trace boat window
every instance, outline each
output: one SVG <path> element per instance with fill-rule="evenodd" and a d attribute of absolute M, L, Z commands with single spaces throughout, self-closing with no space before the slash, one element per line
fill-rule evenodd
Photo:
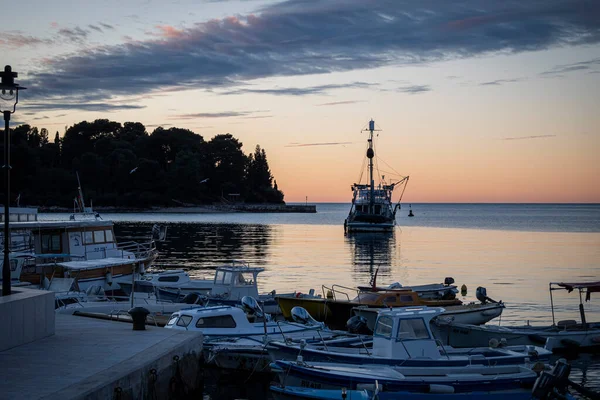
<path fill-rule="evenodd" d="M 85 230 L 84 235 L 85 244 L 92 244 L 94 243 L 93 238 L 93 232 L 91 231 L 86 231 Z"/>
<path fill-rule="evenodd" d="M 236 280 L 235 285 L 238 286 L 244 286 L 253 285 L 253 274 L 251 273 L 239 273 Z"/>
<path fill-rule="evenodd" d="M 408 295 L 401 295 L 400 297 L 400 301 L 403 302 L 412 302 L 414 301 L 412 296 Z"/>
<path fill-rule="evenodd" d="M 222 316 L 211 317 L 203 318 L 199 318 L 196 324 L 196 327 L 201 328 L 235 328 L 236 326 L 235 321 L 231 315 L 224 315 Z"/>
<path fill-rule="evenodd" d="M 177 322 L 177 326 L 187 327 L 191 321 L 192 319 L 192 317 L 187 315 L 182 315 Z"/>
<path fill-rule="evenodd" d="M 94 242 L 97 243 L 103 243 L 105 242 L 105 238 L 104 231 L 94 231 Z"/>
<path fill-rule="evenodd" d="M 396 301 L 396 297 L 394 296 L 389 296 L 384 299 L 384 302 L 389 304 L 390 303 L 395 303 Z"/>
<path fill-rule="evenodd" d="M 60 252 L 61 248 L 61 239 L 60 234 L 41 234 L 41 245 L 42 253 L 47 253 Z"/>
<path fill-rule="evenodd" d="M 171 276 L 162 276 L 158 278 L 158 281 L 161 282 L 177 282 L 179 279 L 179 277 L 175 275 Z"/>
<path fill-rule="evenodd" d="M 379 297 L 379 295 L 375 293 L 359 293 L 357 297 L 355 297 L 353 301 L 363 303 L 376 303 L 376 302 Z"/>
<path fill-rule="evenodd" d="M 223 278 L 224 276 L 224 272 L 222 271 L 217 271 L 217 272 L 215 276 L 215 283 L 222 283 Z"/>
<path fill-rule="evenodd" d="M 374 335 L 381 336 L 388 338 L 391 338 L 392 334 L 393 323 L 393 319 L 389 317 L 383 316 L 377 319 Z"/>
<path fill-rule="evenodd" d="M 230 272 L 226 272 L 224 275 L 223 284 L 231 284 L 233 276 L 234 275 Z"/>
<path fill-rule="evenodd" d="M 429 333 L 425 324 L 424 320 L 421 318 L 416 318 L 414 319 L 404 319 L 400 321 L 397 338 L 398 340 L 415 339 L 430 339 Z"/>
<path fill-rule="evenodd" d="M 106 243 L 107 242 L 113 242 L 113 234 L 111 230 L 105 230 Z"/>
<path fill-rule="evenodd" d="M 167 325 L 174 325 L 179 317 L 178 315 L 172 315 Z"/>

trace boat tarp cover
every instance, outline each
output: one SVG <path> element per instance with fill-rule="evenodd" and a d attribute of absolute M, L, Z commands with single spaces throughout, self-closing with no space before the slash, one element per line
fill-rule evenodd
<path fill-rule="evenodd" d="M 583 289 L 587 289 L 586 297 L 586 301 L 590 301 L 590 294 L 594 292 L 600 292 L 600 280 L 595 282 L 570 283 L 555 283 L 559 286 L 571 292 L 575 289 L 581 290 Z"/>
<path fill-rule="evenodd" d="M 59 262 L 55 264 L 66 269 L 73 270 L 85 270 L 122 265 L 134 264 L 140 261 L 134 258 L 130 259 L 118 257 L 108 257 L 110 258 L 97 259 L 93 260 L 81 261 Z"/>

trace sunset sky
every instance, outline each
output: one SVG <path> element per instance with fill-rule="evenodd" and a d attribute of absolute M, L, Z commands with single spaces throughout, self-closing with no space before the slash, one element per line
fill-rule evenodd
<path fill-rule="evenodd" d="M 596 0 L 536 1 L 461 0 L 371 1 L 367 0 L 207 1 L 100 0 L 93 2 L 23 0 L 9 3 L 10 19 L 4 16 L 0 34 L 1 62 L 19 73 L 18 83 L 27 86 L 11 125 L 26 123 L 55 132 L 80 121 L 104 118 L 120 122 L 141 121 L 151 133 L 156 126 L 189 128 L 208 140 L 216 134 L 230 133 L 244 143 L 247 154 L 259 143 L 266 151 L 273 175 L 288 202 L 350 202 L 350 186 L 359 178 L 368 136 L 362 131 L 372 117 L 380 130 L 375 144 L 381 174 L 390 177 L 393 170 L 410 177 L 403 202 L 600 202 L 600 2 Z"/>

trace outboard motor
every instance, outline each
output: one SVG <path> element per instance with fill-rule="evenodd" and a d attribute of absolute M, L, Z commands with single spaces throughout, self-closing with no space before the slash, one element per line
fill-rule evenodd
<path fill-rule="evenodd" d="M 373 333 L 368 327 L 367 321 L 365 317 L 361 316 L 354 316 L 347 320 L 346 327 L 349 333 L 359 334 L 372 335 Z"/>
<path fill-rule="evenodd" d="M 270 321 L 270 316 L 264 313 L 257 300 L 250 296 L 244 296 L 241 300 L 241 307 L 248 316 L 253 317 L 263 318 Z"/>
<path fill-rule="evenodd" d="M 317 321 L 309 314 L 307 310 L 298 306 L 294 306 L 291 311 L 291 316 L 293 321 L 305 325 L 312 326 L 316 326 L 323 325 L 323 323 Z"/>
<path fill-rule="evenodd" d="M 455 280 L 451 277 L 446 277 L 444 281 L 444 285 L 448 286 L 454 284 L 455 282 Z"/>
<path fill-rule="evenodd" d="M 486 304 L 488 301 L 492 303 L 498 303 L 498 302 L 492 299 L 487 296 L 487 292 L 485 287 L 477 287 L 476 292 L 476 296 L 479 301 L 481 301 L 482 304 Z"/>

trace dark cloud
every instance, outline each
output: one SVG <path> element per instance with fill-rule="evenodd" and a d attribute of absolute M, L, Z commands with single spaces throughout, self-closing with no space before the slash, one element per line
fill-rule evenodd
<path fill-rule="evenodd" d="M 255 94 L 264 94 L 290 96 L 301 96 L 319 94 L 323 94 L 331 90 L 353 88 L 366 88 L 378 85 L 374 83 L 356 82 L 345 84 L 331 84 L 300 88 L 286 88 L 264 89 L 258 89 L 242 88 L 219 93 L 226 95 L 235 95 L 252 93 Z"/>
<path fill-rule="evenodd" d="M 21 33 L 3 33 L 0 36 L 0 47 L 17 48 L 31 46 L 48 45 L 53 43 L 53 41 L 49 39 L 44 39 L 36 37 L 29 35 L 25 35 Z"/>
<path fill-rule="evenodd" d="M 98 24 L 102 26 L 102 27 L 106 29 L 113 30 L 115 29 L 114 26 L 106 23 L 102 23 L 102 22 Z"/>
<path fill-rule="evenodd" d="M 412 94 L 418 94 L 426 92 L 431 91 L 431 89 L 429 85 L 409 85 L 411 86 L 406 86 L 400 87 L 395 90 L 398 92 Z"/>
<path fill-rule="evenodd" d="M 501 85 L 505 83 L 511 83 L 518 82 L 524 80 L 521 78 L 515 78 L 513 79 L 500 79 L 492 81 L 483 82 L 478 85 L 483 86 Z"/>
<path fill-rule="evenodd" d="M 103 32 L 102 28 L 98 27 L 100 26 L 92 25 L 91 24 L 87 26 L 89 27 L 89 28 L 96 31 L 101 32 Z"/>
<path fill-rule="evenodd" d="M 521 140 L 532 139 L 547 138 L 554 137 L 557 135 L 537 135 L 533 136 L 515 137 L 508 137 L 501 139 L 504 140 Z"/>
<path fill-rule="evenodd" d="M 563 76 L 562 74 L 576 71 L 585 70 L 590 70 L 600 66 L 600 58 L 597 58 L 588 60 L 569 64 L 558 65 L 547 71 L 541 72 L 540 75 L 545 76 Z"/>
<path fill-rule="evenodd" d="M 246 117 L 252 114 L 259 112 L 266 112 L 264 111 L 225 111 L 227 112 L 206 113 L 202 113 L 182 114 L 170 117 L 173 119 L 185 119 L 208 118 L 221 118 L 238 117 L 242 117 L 242 116 Z"/>
<path fill-rule="evenodd" d="M 400 3 L 396 0 L 367 1 L 361 0 L 288 0 L 264 7 L 255 14 L 209 20 L 185 29 L 177 29 L 177 36 L 154 37 L 146 41 L 127 42 L 120 45 L 86 49 L 76 54 L 55 57 L 48 62 L 48 70 L 29 73 L 32 96 L 47 96 L 41 90 L 42 86 L 50 92 L 71 96 L 77 93 L 103 93 L 106 99 L 115 94 L 141 94 L 165 87 L 214 89 L 235 86 L 239 82 L 268 77 L 320 74 L 397 65 L 417 65 L 439 61 L 466 58 L 501 52 L 512 53 L 600 42 L 600 3 L 596 0 L 506 0 L 464 0 L 459 3 L 445 0 L 413 0 Z M 85 37 L 85 31 L 73 31 L 74 38 Z M 172 32 L 163 24 L 163 32 Z M 409 89 L 409 94 L 423 91 Z"/>
<path fill-rule="evenodd" d="M 121 110 L 136 109 L 140 109 L 145 108 L 145 106 L 128 104 L 124 105 L 109 103 L 93 103 L 89 102 L 79 103 L 71 102 L 63 103 L 53 102 L 43 103 L 27 102 L 20 106 L 24 109 L 33 110 L 74 110 L 106 112 Z"/>
<path fill-rule="evenodd" d="M 298 147 L 319 146 L 330 146 L 341 145 L 352 144 L 352 142 L 326 142 L 324 143 L 303 143 L 305 144 L 297 143 L 291 143 L 283 147 Z"/>
<path fill-rule="evenodd" d="M 73 42 L 81 42 L 86 39 L 89 34 L 89 30 L 82 29 L 78 26 L 74 28 L 60 28 L 57 33 L 61 36 L 64 37 Z"/>
<path fill-rule="evenodd" d="M 346 101 L 329 102 L 327 103 L 317 104 L 317 106 L 333 106 L 340 105 L 353 104 L 367 102 L 363 100 L 348 100 Z"/>

